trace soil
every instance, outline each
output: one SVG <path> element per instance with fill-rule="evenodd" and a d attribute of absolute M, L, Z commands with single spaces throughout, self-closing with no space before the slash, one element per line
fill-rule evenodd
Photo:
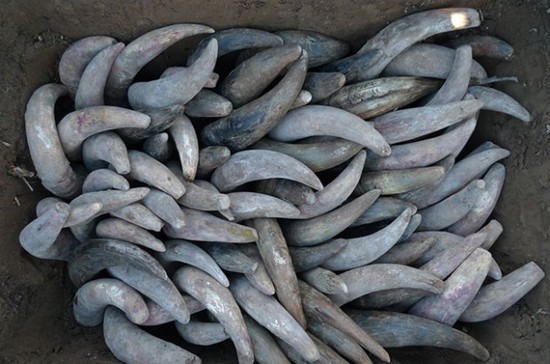
<path fill-rule="evenodd" d="M 497 35 L 515 46 L 515 55 L 509 62 L 481 60 L 492 75 L 516 75 L 519 83 L 503 83 L 496 86 L 520 101 L 535 117 L 529 126 L 501 114 L 486 112 L 482 114 L 473 145 L 487 139 L 511 150 L 511 155 L 504 163 L 507 168 L 507 178 L 501 198 L 494 213 L 506 230 L 491 250 L 505 274 L 530 261 L 536 261 L 546 272 L 550 272 L 550 101 L 550 3 L 546 1 L 381 1 L 247 0 L 215 1 L 211 0 L 116 2 L 100 0 L 92 2 L 76 0 L 70 1 L 4 0 L 0 14 L 0 164 L 0 218 L 3 235 L 0 244 L 0 363 L 117 363 L 104 344 L 101 328 L 85 328 L 77 325 L 72 316 L 71 302 L 74 289 L 66 274 L 65 264 L 35 259 L 20 249 L 18 235 L 23 226 L 34 218 L 34 206 L 46 193 L 36 178 L 26 178 L 33 191 L 21 179 L 8 173 L 14 165 L 33 171 L 24 136 L 23 113 L 30 94 L 40 85 L 57 80 L 56 65 L 62 52 L 72 41 L 88 35 L 109 34 L 125 42 L 144 32 L 163 25 L 179 22 L 205 23 L 219 29 L 237 25 L 256 27 L 268 30 L 291 28 L 317 30 L 349 41 L 357 46 L 390 20 L 420 9 L 454 5 L 472 6 L 482 10 L 485 20 L 478 32 Z M 550 357 L 550 287 L 546 278 L 526 297 L 504 314 L 485 323 L 456 326 L 479 340 L 491 353 L 490 363 L 547 363 Z M 475 359 L 447 350 L 423 349 L 391 350 L 394 363 L 476 363 Z M 230 344 L 214 349 L 195 349 L 206 356 L 205 362 L 234 362 Z M 182 45 L 160 57 L 160 62 L 173 65 L 182 62 Z"/>

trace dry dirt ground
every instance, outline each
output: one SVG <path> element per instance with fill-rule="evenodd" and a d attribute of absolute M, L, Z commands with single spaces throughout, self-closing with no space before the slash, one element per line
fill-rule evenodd
<path fill-rule="evenodd" d="M 152 28 L 176 22 L 200 22 L 219 28 L 241 25 L 269 29 L 299 28 L 321 31 L 347 40 L 358 46 L 389 20 L 418 9 L 455 5 L 466 5 L 480 8 L 486 17 L 481 32 L 497 35 L 514 45 L 516 51 L 513 59 L 507 62 L 482 61 L 492 75 L 516 75 L 520 82 L 497 85 L 522 102 L 535 117 L 528 127 L 506 116 L 487 112 L 483 114 L 475 142 L 490 140 L 511 150 L 511 156 L 506 160 L 507 178 L 502 197 L 493 216 L 505 226 L 505 231 L 493 249 L 493 254 L 505 273 L 531 260 L 536 261 L 546 272 L 550 272 L 550 146 L 550 5 L 548 1 L 347 1 L 282 0 L 182 1 L 170 0 L 124 2 L 75 0 L 23 1 L 3 0 L 0 12 L 0 211 L 2 237 L 0 241 L 0 363 L 111 363 L 116 361 L 104 346 L 101 328 L 81 328 L 72 318 L 71 301 L 74 288 L 67 277 L 64 264 L 34 259 L 23 251 L 18 244 L 19 230 L 34 217 L 34 205 L 46 194 L 35 178 L 28 179 L 34 191 L 30 191 L 23 181 L 8 172 L 14 165 L 33 170 L 26 147 L 23 123 L 25 104 L 33 90 L 40 85 L 57 79 L 56 64 L 62 51 L 75 39 L 91 34 L 110 34 L 125 42 Z M 456 326 L 480 340 L 492 354 L 491 363 L 541 363 L 550 361 L 550 286 L 547 278 L 538 287 L 502 316 L 482 324 Z M 397 363 L 475 363 L 473 359 L 450 351 L 426 349 L 418 350 L 404 349 L 391 352 Z M 231 344 L 219 349 L 201 350 L 208 353 L 206 362 L 233 362 Z M 161 57 L 166 63 L 178 63 L 173 49 L 171 55 Z"/>

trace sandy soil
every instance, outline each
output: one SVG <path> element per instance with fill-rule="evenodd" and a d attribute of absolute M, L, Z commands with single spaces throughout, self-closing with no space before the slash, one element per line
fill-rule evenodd
<path fill-rule="evenodd" d="M 550 142 L 550 5 L 549 1 L 396 1 L 389 5 L 383 1 L 286 1 L 237 0 L 227 1 L 161 1 L 151 2 L 63 1 L 3 1 L 0 22 L 0 160 L 0 218 L 3 234 L 0 244 L 0 363 L 109 363 L 116 362 L 104 345 L 100 328 L 84 328 L 76 324 L 72 316 L 71 301 L 74 288 L 66 276 L 64 264 L 34 259 L 19 248 L 18 233 L 34 216 L 34 205 L 46 194 L 36 179 L 29 178 L 33 192 L 18 178 L 8 173 L 14 165 L 33 170 L 26 148 L 23 117 L 26 102 L 34 89 L 42 84 L 56 80 L 56 64 L 62 52 L 72 40 L 91 34 L 109 34 L 126 41 L 154 27 L 177 22 L 198 22 L 221 28 L 238 25 L 269 29 L 300 28 L 322 31 L 350 41 L 357 46 L 389 20 L 418 9 L 447 5 L 467 5 L 481 8 L 486 18 L 481 32 L 498 35 L 515 46 L 515 57 L 509 62 L 482 61 L 491 73 L 497 75 L 516 75 L 521 82 L 497 85 L 520 101 L 535 115 L 532 124 L 527 127 L 509 117 L 487 112 L 483 114 L 478 130 L 477 142 L 490 140 L 511 150 L 512 154 L 505 162 L 508 174 L 502 197 L 493 216 L 505 226 L 505 232 L 492 250 L 505 273 L 531 260 L 536 261 L 546 272 L 550 272 L 550 174 Z M 488 363 L 543 363 L 550 359 L 550 290 L 547 278 L 532 292 L 502 316 L 482 324 L 457 326 L 481 341 L 493 355 Z M 392 350 L 395 363 L 475 363 L 473 359 L 450 351 L 425 349 L 415 350 Z M 231 345 L 218 349 L 207 349 L 207 362 L 233 362 Z M 181 61 L 181 45 L 160 58 L 160 62 L 175 64 Z"/>

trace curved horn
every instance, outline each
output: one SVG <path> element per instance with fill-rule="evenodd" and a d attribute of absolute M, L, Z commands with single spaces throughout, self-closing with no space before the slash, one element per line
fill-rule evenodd
<path fill-rule="evenodd" d="M 228 209 L 231 203 L 229 195 L 219 193 L 215 187 L 211 190 L 203 187 L 198 183 L 182 181 L 186 188 L 186 193 L 181 198 L 177 200 L 178 203 L 188 208 L 204 211 L 219 211 Z"/>
<path fill-rule="evenodd" d="M 301 144 L 297 143 L 285 143 L 272 140 L 268 138 L 262 138 L 251 147 L 253 149 L 260 149 L 269 150 L 286 154 L 300 161 L 310 168 L 314 172 L 326 170 L 344 163 L 358 153 L 364 146 L 344 139 L 336 138 L 330 141 L 310 142 Z"/>
<path fill-rule="evenodd" d="M 241 63 L 234 69 L 224 79 L 220 86 L 220 93 L 233 103 L 234 107 L 238 108 L 260 96 L 265 89 L 271 84 L 284 68 L 299 58 L 302 52 L 302 48 L 297 45 L 281 45 L 281 46 L 270 48 L 259 52 Z"/>
<path fill-rule="evenodd" d="M 261 256 L 257 247 L 253 244 L 242 244 L 238 246 L 238 247 L 242 253 L 243 253 L 253 261 L 257 264 L 257 268 L 254 272 L 250 273 L 245 273 L 245 275 L 250 282 L 254 286 L 263 293 L 269 295 L 275 295 L 275 287 L 263 262 Z"/>
<path fill-rule="evenodd" d="M 344 230 L 366 210 L 370 207 L 380 194 L 380 190 L 373 190 L 360 196 L 348 203 L 323 215 L 305 220 L 300 220 L 294 221 L 288 224 L 285 229 L 285 235 L 290 245 L 301 246 L 309 246 L 321 243 L 332 238 Z"/>
<path fill-rule="evenodd" d="M 217 57 L 218 44 L 216 40 L 212 39 L 202 51 L 200 55 L 192 65 L 177 72 L 170 76 L 147 82 L 138 82 L 131 85 L 128 89 L 128 100 L 133 109 L 140 110 L 147 110 L 158 109 L 180 104 L 183 105 L 190 101 L 205 85 L 214 69 Z"/>
<path fill-rule="evenodd" d="M 409 143 L 396 145 L 392 146 L 392 154 L 387 157 L 381 157 L 373 154 L 369 154 L 364 166 L 372 170 L 387 170 L 402 169 L 428 166 L 439 161 L 444 158 L 452 152 L 457 150 L 469 139 L 477 124 L 477 119 L 472 117 L 467 120 L 456 125 L 441 135 L 431 138 Z"/>
<path fill-rule="evenodd" d="M 459 317 L 470 304 L 479 290 L 488 273 L 491 262 L 491 254 L 485 250 L 478 248 L 453 272 L 445 282 L 445 288 L 441 294 L 425 297 L 410 308 L 409 313 L 434 320 L 453 327 Z"/>
<path fill-rule="evenodd" d="M 304 308 L 306 315 L 314 321 L 320 322 L 332 326 L 350 336 L 354 339 L 364 348 L 385 362 L 390 362 L 390 356 L 383 347 L 372 338 L 368 332 L 363 330 L 353 321 L 333 302 L 326 296 L 300 280 L 300 293 L 304 303 Z"/>
<path fill-rule="evenodd" d="M 171 317 L 171 321 L 176 320 L 183 323 L 189 322 L 190 316 L 190 311 L 187 306 L 186 301 L 173 282 L 169 279 L 163 279 L 145 270 L 130 264 L 108 267 L 108 272 L 114 277 L 122 281 L 153 301 L 157 304 L 164 310 L 169 313 Z"/>
<path fill-rule="evenodd" d="M 103 330 L 105 342 L 115 357 L 120 360 L 127 363 L 182 362 L 199 364 L 201 362 L 200 358 L 188 351 L 176 345 L 156 337 L 143 330 L 129 321 L 122 312 L 113 307 L 107 307 L 105 312 Z"/>
<path fill-rule="evenodd" d="M 157 257 L 161 263 L 165 264 L 173 262 L 180 262 L 194 266 L 209 274 L 225 287 L 229 287 L 229 280 L 214 259 L 202 249 L 196 245 L 184 240 L 170 240 L 165 242 L 166 250 L 167 251 L 157 254 Z"/>
<path fill-rule="evenodd" d="M 508 60 L 513 56 L 514 50 L 512 46 L 506 42 L 493 36 L 483 35 L 465 35 L 448 40 L 446 43 L 454 48 L 457 48 L 464 45 L 469 45 L 472 49 L 472 53 L 474 57 L 487 57 Z"/>
<path fill-rule="evenodd" d="M 46 189 L 61 198 L 72 198 L 79 194 L 82 186 L 82 180 L 73 170 L 64 152 L 63 146 L 58 133 L 54 112 L 54 107 L 58 98 L 67 94 L 67 90 L 64 86 L 56 84 L 47 84 L 37 89 L 30 98 L 25 113 L 25 130 L 30 153 L 37 175 Z"/>
<path fill-rule="evenodd" d="M 124 175 L 130 172 L 130 162 L 128 156 L 128 151 L 124 142 L 118 134 L 109 131 L 97 134 L 90 137 L 85 140 L 82 146 L 82 156 L 83 162 L 87 169 L 92 170 L 100 168 L 104 168 L 110 163 L 118 173 Z"/>
<path fill-rule="evenodd" d="M 103 322 L 104 314 L 106 307 L 111 305 L 116 307 L 125 313 L 128 320 L 136 324 L 141 324 L 146 321 L 149 316 L 149 311 L 147 306 L 140 294 L 131 287 L 116 279 L 103 278 L 91 281 L 85 284 L 78 289 L 73 300 L 73 311 L 75 319 L 80 325 L 91 327 L 100 325 Z"/>
<path fill-rule="evenodd" d="M 117 210 L 123 207 L 136 202 L 142 199 L 150 192 L 150 188 L 141 187 L 136 188 L 132 188 L 126 191 L 118 190 L 108 190 L 84 193 L 71 201 L 70 204 L 72 213 L 70 215 L 66 225 L 71 226 L 78 223 L 80 224 L 91 221 L 91 219 L 105 213 Z M 77 212 L 79 207 L 88 206 L 94 203 L 99 203 L 103 206 L 97 213 L 84 222 L 82 220 L 82 215 Z"/>
<path fill-rule="evenodd" d="M 104 105 L 104 90 L 112 65 L 119 54 L 125 47 L 124 43 L 116 43 L 105 48 L 93 57 L 82 74 L 76 91 L 75 100 L 75 110 L 82 109 L 87 107 Z"/>
<path fill-rule="evenodd" d="M 366 331 L 372 334 L 376 340 L 386 347 L 431 346 L 453 349 L 467 353 L 483 361 L 488 360 L 490 356 L 488 351 L 477 341 L 463 332 L 432 320 L 427 319 L 407 314 L 390 312 L 362 311 L 349 309 L 345 311 L 354 321 Z"/>
<path fill-rule="evenodd" d="M 218 218 L 207 212 L 199 211 L 182 207 L 181 209 L 187 218 L 185 226 L 178 228 L 171 225 L 164 227 L 163 231 L 168 236 L 174 238 L 196 241 L 206 241 L 236 243 L 245 243 L 257 241 L 258 237 L 257 233 L 254 229 Z"/>
<path fill-rule="evenodd" d="M 291 105 L 289 109 L 289 110 L 293 110 L 302 106 L 306 105 L 310 103 L 312 99 L 312 96 L 310 92 L 306 90 L 301 90 L 294 101 Z"/>
<path fill-rule="evenodd" d="M 419 211 L 422 216 L 422 220 L 419 226 L 419 230 L 441 230 L 450 226 L 465 217 L 485 190 L 486 185 L 483 180 L 474 180 L 461 190 L 438 203 Z"/>
<path fill-rule="evenodd" d="M 375 189 L 379 189 L 382 195 L 391 195 L 413 191 L 420 188 L 440 182 L 445 177 L 445 171 L 443 167 L 438 166 L 417 168 L 381 171 L 363 173 L 356 189 L 356 193 L 363 193 Z"/>
<path fill-rule="evenodd" d="M 70 207 L 69 218 L 65 221 L 64 228 L 71 227 L 75 225 L 79 225 L 85 223 L 100 213 L 103 208 L 103 204 L 100 202 L 89 202 L 91 203 Z M 36 207 L 36 212 L 37 216 L 40 216 L 48 211 L 53 208 L 58 208 L 55 206 L 59 203 L 64 203 L 63 201 L 57 198 L 50 197 L 40 200 Z"/>
<path fill-rule="evenodd" d="M 320 358 L 319 350 L 315 344 L 300 325 L 284 308 L 274 297 L 263 294 L 249 283 L 245 277 L 238 277 L 232 281 L 229 288 L 235 299 L 244 310 L 248 314 L 261 325 L 294 348 L 303 355 L 306 360 L 315 361 Z"/>
<path fill-rule="evenodd" d="M 110 212 L 110 215 L 127 221 L 145 229 L 155 231 L 157 232 L 161 230 L 164 224 L 152 211 L 140 203 L 134 203 Z"/>
<path fill-rule="evenodd" d="M 281 229 L 276 219 L 271 219 L 264 218 L 251 220 L 250 226 L 256 229 L 259 237 L 256 244 L 266 268 L 275 286 L 278 300 L 299 324 L 305 328 L 307 324 L 304 314 L 301 299 L 299 294 L 298 280 L 293 265 L 288 246 Z"/>
<path fill-rule="evenodd" d="M 173 173 L 164 165 L 158 161 L 146 154 L 135 150 L 129 150 L 128 154 L 131 170 L 127 177 L 134 180 L 145 183 L 162 191 L 177 199 L 181 197 L 185 192 L 185 187 Z"/>
<path fill-rule="evenodd" d="M 182 289 L 201 302 L 218 320 L 222 324 L 234 343 L 239 361 L 239 363 L 248 363 L 252 364 L 254 360 L 252 346 L 241 312 L 230 291 L 207 274 L 193 267 L 182 267 L 175 273 L 173 278 L 175 283 Z"/>
<path fill-rule="evenodd" d="M 303 53 L 276 86 L 260 97 L 236 109 L 228 116 L 207 125 L 203 130 L 201 136 L 205 145 L 225 145 L 233 151 L 241 150 L 251 145 L 263 137 L 276 126 L 288 111 L 301 89 L 307 71 L 306 67 L 307 55 Z"/>
<path fill-rule="evenodd" d="M 339 271 L 358 267 L 369 264 L 381 256 L 394 246 L 402 235 L 408 225 L 412 215 L 411 209 L 406 209 L 402 214 L 386 227 L 370 235 L 355 238 L 347 239 L 346 247 L 333 257 L 324 262 L 322 266 L 329 269 Z"/>
<path fill-rule="evenodd" d="M 357 268 L 341 273 L 340 276 L 348 287 L 348 293 L 332 295 L 331 299 L 340 306 L 357 298 L 373 292 L 382 291 L 395 288 L 409 288 L 422 289 L 434 293 L 442 293 L 445 283 L 434 275 L 421 270 L 402 265 L 388 264 L 372 264 Z"/>
<path fill-rule="evenodd" d="M 151 119 L 148 115 L 135 111 L 119 107 L 111 106 L 95 106 L 75 111 L 65 116 L 57 125 L 60 140 L 67 157 L 71 160 L 77 160 L 81 159 L 81 154 L 82 144 L 86 138 L 99 133 L 110 130 L 128 127 L 141 129 L 149 126 Z"/>
<path fill-rule="evenodd" d="M 316 289 L 323 293 L 328 294 L 337 294 L 341 293 L 345 294 L 348 290 L 347 286 L 343 280 L 335 273 L 327 269 L 320 267 L 315 267 L 315 268 L 305 271 L 300 274 L 300 278 L 302 279 Z"/>
<path fill-rule="evenodd" d="M 416 101 L 434 91 L 439 83 L 439 81 L 416 77 L 384 77 L 352 84 L 344 87 L 339 90 L 322 102 L 323 104 L 343 109 L 356 115 L 364 119 L 368 119 L 402 107 Z"/>
<path fill-rule="evenodd" d="M 392 22 L 367 41 L 359 50 L 358 54 L 374 50 L 383 50 L 383 56 L 372 68 L 368 70 L 368 78 L 375 78 L 388 64 L 392 59 L 411 46 L 431 36 L 442 33 L 479 26 L 481 22 L 481 15 L 476 9 L 462 8 L 444 8 L 424 11 L 406 16 L 396 21 Z M 404 33 L 403 29 L 408 29 Z"/>
<path fill-rule="evenodd" d="M 222 192 L 227 192 L 245 183 L 258 180 L 274 178 L 283 178 L 302 183 L 318 190 L 323 188 L 322 184 L 318 178 L 312 171 L 299 161 L 293 158 L 281 153 L 263 150 L 249 150 L 236 153 L 231 156 L 228 161 L 214 171 L 211 178 L 211 182 Z"/>
<path fill-rule="evenodd" d="M 528 124 L 532 119 L 532 117 L 526 109 L 514 99 L 508 95 L 498 90 L 487 87 L 479 86 L 470 86 L 468 89 L 468 93 L 472 94 L 477 99 L 482 101 L 483 105 L 482 109 L 504 113 L 512 116 Z"/>
<path fill-rule="evenodd" d="M 458 320 L 465 322 L 478 322 L 488 320 L 500 314 L 510 307 L 537 285 L 545 276 L 544 272 L 535 262 L 530 262 L 512 272 L 505 276 L 500 280 L 482 287 L 476 295 L 472 302 L 462 314 Z"/>
<path fill-rule="evenodd" d="M 470 80 L 472 64 L 472 48 L 466 45 L 456 49 L 452 66 L 448 76 L 445 82 L 433 97 L 426 105 L 442 105 L 449 102 L 460 101 L 466 93 Z"/>
<path fill-rule="evenodd" d="M 483 103 L 478 100 L 466 100 L 462 101 L 451 102 L 444 105 L 415 107 L 391 112 L 384 114 L 373 119 L 373 125 L 390 144 L 398 143 L 414 139 L 442 129 L 457 123 L 475 114 L 482 107 Z"/>
<path fill-rule="evenodd" d="M 269 136 L 274 139 L 285 142 L 294 141 L 311 136 L 320 135 L 326 135 L 340 137 L 357 143 L 372 150 L 377 154 L 384 156 L 389 156 L 392 150 L 382 135 L 375 129 L 373 125 L 346 111 L 332 107 L 317 105 L 308 105 L 290 112 L 270 131 Z M 338 123 L 334 122 L 338 119 Z"/>
<path fill-rule="evenodd" d="M 114 38 L 106 36 L 89 36 L 81 39 L 75 42 L 65 50 L 59 62 L 58 74 L 61 82 L 66 85 L 72 95 L 76 93 L 82 75 L 90 61 L 101 51 L 106 48 L 113 45 L 118 42 Z"/>
<path fill-rule="evenodd" d="M 58 240 L 64 225 L 68 219 L 70 211 L 69 205 L 63 202 L 53 202 L 53 206 L 48 206 L 47 210 L 41 214 L 24 228 L 19 235 L 19 241 L 21 245 L 27 252 L 36 257 L 46 259 L 63 259 L 73 246 L 68 244 L 64 245 L 63 242 L 71 242 Z"/>
<path fill-rule="evenodd" d="M 142 249 L 130 243 L 111 239 L 93 239 L 84 244 L 80 245 L 74 250 L 72 259 L 69 261 L 68 270 L 71 280 L 76 286 L 80 286 L 90 280 L 103 269 L 121 265 L 132 265 L 150 273 L 161 279 L 169 279 L 164 269 L 152 256 Z"/>
<path fill-rule="evenodd" d="M 309 218 L 321 215 L 330 211 L 344 203 L 354 190 L 361 177 L 361 175 L 365 163 L 366 151 L 360 151 L 339 175 L 335 178 L 320 191 L 316 193 L 316 201 L 311 204 L 304 204 L 297 207 L 300 209 L 300 218 Z"/>
<path fill-rule="evenodd" d="M 349 363 L 341 357 L 334 351 L 325 343 L 321 341 L 309 332 L 307 334 L 310 338 L 316 345 L 320 355 L 320 359 L 316 362 L 323 363 L 344 364 Z M 299 363 L 301 364 L 311 362 L 310 360 L 305 359 L 303 355 L 298 351 L 294 348 L 282 340 L 279 339 L 278 342 L 280 347 L 288 358 L 294 363 Z"/>
<path fill-rule="evenodd" d="M 301 213 L 295 206 L 278 198 L 266 194 L 251 192 L 233 192 L 227 194 L 230 200 L 230 205 L 229 207 L 236 221 L 245 220 L 255 218 L 296 218 Z"/>
<path fill-rule="evenodd" d="M 142 203 L 156 215 L 167 223 L 175 228 L 180 228 L 185 226 L 187 219 L 184 212 L 180 208 L 176 201 L 168 194 L 158 190 L 152 189 L 143 200 Z"/>
<path fill-rule="evenodd" d="M 510 152 L 506 149 L 495 146 L 472 154 L 461 160 L 452 167 L 446 174 L 444 179 L 437 185 L 424 188 L 418 193 L 414 190 L 409 194 L 400 195 L 400 197 L 415 204 L 419 209 L 424 208 L 440 201 L 463 188 L 474 179 L 481 177 L 494 163 L 509 156 Z"/>
<path fill-rule="evenodd" d="M 114 189 L 126 191 L 130 189 L 129 183 L 124 177 L 117 173 L 108 169 L 98 169 L 89 173 L 84 180 L 82 187 L 82 193 L 94 192 L 104 190 Z"/>
<path fill-rule="evenodd" d="M 183 115 L 179 115 L 175 120 L 169 131 L 178 152 L 182 173 L 185 180 L 190 181 L 194 180 L 197 172 L 199 160 L 199 145 L 197 136 L 194 128 L 189 118 Z"/>
<path fill-rule="evenodd" d="M 126 95 L 127 90 L 134 77 L 144 65 L 148 63 L 169 47 L 184 38 L 195 35 L 215 32 L 212 28 L 203 25 L 195 24 L 176 24 L 156 29 L 142 35 L 127 45 L 117 58 L 114 63 L 107 82 L 107 94 L 116 102 L 120 102 Z"/>
<path fill-rule="evenodd" d="M 463 218 L 452 225 L 447 230 L 450 232 L 463 236 L 474 233 L 479 230 L 493 211 L 501 192 L 504 182 L 506 170 L 503 164 L 495 163 L 487 172 L 483 179 L 486 184 L 485 188 L 472 208 Z"/>

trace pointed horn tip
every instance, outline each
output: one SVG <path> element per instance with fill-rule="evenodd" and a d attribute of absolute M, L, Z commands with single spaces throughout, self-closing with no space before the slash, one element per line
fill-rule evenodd
<path fill-rule="evenodd" d="M 406 219 L 410 221 L 413 216 L 414 214 L 415 216 L 415 212 L 413 207 L 407 207 L 402 213 L 406 218 Z M 417 215 L 421 216 L 420 214 Z"/>
<path fill-rule="evenodd" d="M 526 264 L 525 265 L 531 268 L 535 271 L 536 275 L 540 275 L 540 279 L 541 279 L 545 277 L 545 273 L 539 265 L 533 261 L 530 262 Z"/>
<path fill-rule="evenodd" d="M 217 39 L 213 37 L 214 38 L 211 38 L 208 42 L 208 44 L 206 48 L 212 47 L 216 47 L 216 48 L 218 47 L 218 43 Z"/>
<path fill-rule="evenodd" d="M 169 137 L 168 133 L 164 132 L 160 133 L 159 132 L 158 136 L 162 142 L 167 142 L 169 138 Z"/>
<path fill-rule="evenodd" d="M 304 50 L 302 46 L 298 44 L 287 44 L 291 49 L 296 50 L 296 52 L 300 54 L 299 58 L 302 55 Z"/>
<path fill-rule="evenodd" d="M 482 255 L 487 256 L 487 258 L 491 258 L 492 256 L 491 252 L 483 248 L 479 247 L 474 250 L 474 252 L 477 252 L 477 254 L 481 254 Z"/>
<path fill-rule="evenodd" d="M 123 175 L 129 174 L 131 171 L 132 170 L 128 167 L 129 168 L 123 168 L 119 170 L 116 171 L 118 174 Z"/>
<path fill-rule="evenodd" d="M 387 363 L 390 363 L 391 361 L 391 359 L 388 352 L 384 350 L 383 352 L 379 352 L 377 356 L 378 358 Z"/>
<path fill-rule="evenodd" d="M 382 191 L 379 189 L 375 189 L 377 188 L 373 189 L 367 192 L 368 193 L 369 193 L 376 196 L 376 198 L 380 197 Z"/>
<path fill-rule="evenodd" d="M 390 146 L 391 145 L 387 144 L 383 146 L 382 146 L 379 152 L 379 155 L 383 157 L 387 157 L 391 155 L 392 151 Z"/>
<path fill-rule="evenodd" d="M 502 232 L 503 231 L 503 227 L 501 223 L 498 220 L 494 219 L 487 224 L 488 225 L 494 226 L 494 227 Z"/>
<path fill-rule="evenodd" d="M 356 159 L 360 160 L 364 165 L 367 155 L 367 153 L 365 149 L 361 149 L 355 156 Z"/>

